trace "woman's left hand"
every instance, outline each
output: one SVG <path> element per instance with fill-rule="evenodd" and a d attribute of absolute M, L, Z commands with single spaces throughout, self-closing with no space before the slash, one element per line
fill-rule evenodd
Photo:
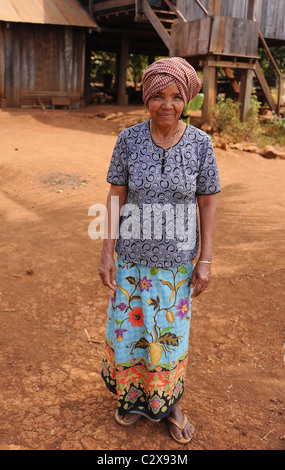
<path fill-rule="evenodd" d="M 190 286 L 193 290 L 192 294 L 192 298 L 196 297 L 202 293 L 208 286 L 210 282 L 211 276 L 211 264 L 201 263 L 197 262 L 194 268 L 191 279 Z"/>

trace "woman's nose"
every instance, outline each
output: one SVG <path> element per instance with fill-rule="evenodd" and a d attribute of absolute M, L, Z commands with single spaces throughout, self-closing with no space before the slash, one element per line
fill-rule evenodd
<path fill-rule="evenodd" d="M 163 102 L 163 107 L 167 107 L 168 108 L 172 107 L 172 99 L 164 99 Z"/>

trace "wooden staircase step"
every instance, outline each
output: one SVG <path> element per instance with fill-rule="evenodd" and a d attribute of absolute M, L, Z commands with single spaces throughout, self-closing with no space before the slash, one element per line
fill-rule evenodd
<path fill-rule="evenodd" d="M 153 11 L 158 15 L 171 16 L 175 18 L 176 18 L 176 14 L 174 12 L 161 10 L 153 9 Z"/>

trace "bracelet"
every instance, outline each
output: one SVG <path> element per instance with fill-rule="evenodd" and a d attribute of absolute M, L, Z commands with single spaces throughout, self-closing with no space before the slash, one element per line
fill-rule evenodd
<path fill-rule="evenodd" d="M 211 264 L 211 261 L 202 260 L 198 260 L 198 264 L 199 263 Z"/>

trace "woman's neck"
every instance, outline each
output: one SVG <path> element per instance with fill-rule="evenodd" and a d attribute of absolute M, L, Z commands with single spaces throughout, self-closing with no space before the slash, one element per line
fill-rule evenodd
<path fill-rule="evenodd" d="M 159 126 L 154 123 L 152 119 L 150 121 L 150 128 L 152 137 L 155 143 L 163 147 L 167 148 L 176 144 L 180 139 L 182 135 L 186 125 L 180 120 L 174 124 L 170 126 Z"/>

